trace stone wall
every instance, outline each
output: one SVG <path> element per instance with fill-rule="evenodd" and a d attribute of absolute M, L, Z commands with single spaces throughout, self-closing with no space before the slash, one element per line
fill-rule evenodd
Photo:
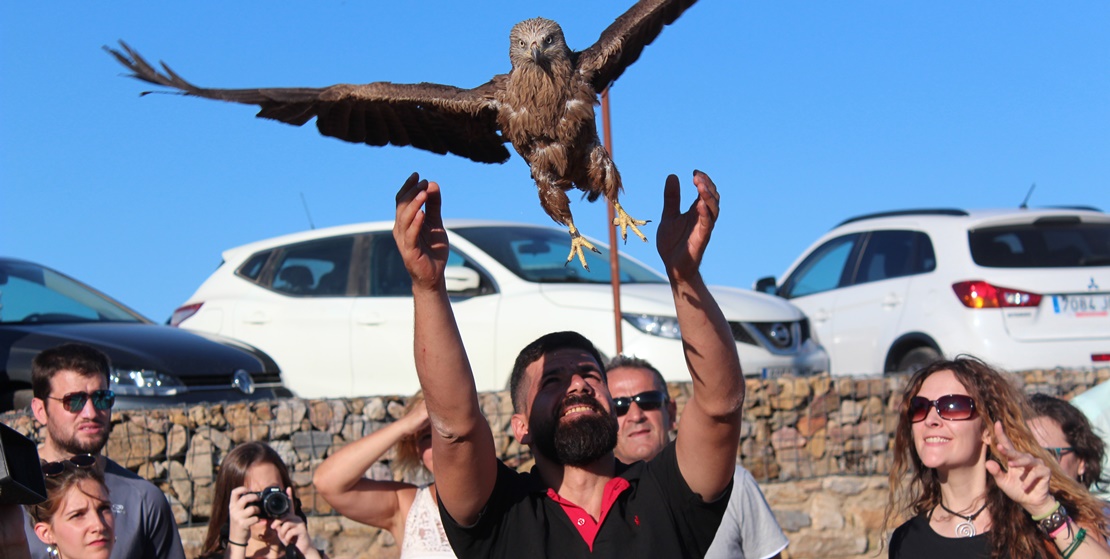
<path fill-rule="evenodd" d="M 906 381 L 905 377 L 820 377 L 748 381 L 739 461 L 755 475 L 791 542 L 786 557 L 830 557 L 851 559 L 875 556 L 883 539 L 882 524 L 886 501 L 891 433 L 897 421 L 892 408 Z M 286 400 L 270 402 L 216 404 L 178 409 L 126 410 L 113 413 L 113 428 L 105 454 L 160 486 L 170 500 L 190 557 L 198 552 L 210 510 L 215 470 L 223 456 L 236 444 L 250 440 L 267 441 L 291 468 L 294 484 L 310 518 L 310 532 L 334 558 L 394 558 L 400 554 L 390 534 L 340 518 L 311 488 L 313 469 L 334 450 L 400 417 L 405 397 L 381 396 L 340 400 Z M 1013 376 L 1028 392 L 1043 392 L 1068 398 L 1110 377 L 1110 368 L 1093 371 L 1028 371 Z M 502 458 L 513 467 L 528 463 L 530 456 L 512 437 L 509 422 L 512 411 L 507 392 L 480 394 L 482 408 L 490 422 Z M 39 441 L 44 428 L 26 414 L 7 414 L 0 421 Z M 367 473 L 375 479 L 395 479 L 388 454 Z M 675 383 L 668 388 L 681 409 L 688 396 L 689 384 Z"/>

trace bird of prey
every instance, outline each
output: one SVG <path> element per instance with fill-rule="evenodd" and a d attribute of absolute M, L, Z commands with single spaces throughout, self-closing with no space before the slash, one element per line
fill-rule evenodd
<path fill-rule="evenodd" d="M 568 48 L 561 28 L 556 22 L 538 17 L 517 23 L 510 32 L 510 71 L 472 89 L 430 83 L 406 84 L 378 82 L 361 85 L 341 84 L 320 88 L 273 88 L 229 89 L 201 88 L 185 80 L 161 62 L 162 73 L 121 40 L 122 51 L 104 47 L 138 79 L 174 89 L 179 94 L 260 106 L 257 116 L 300 126 L 315 117 L 319 133 L 347 141 L 377 146 L 411 146 L 441 154 L 450 153 L 483 163 L 503 163 L 511 156 L 503 144 L 509 141 L 530 167 L 543 208 L 551 218 L 569 229 L 572 245 L 568 263 L 576 256 L 588 271 L 583 249 L 599 252 L 574 226 L 566 191 L 579 188 L 591 202 L 603 195 L 615 208 L 614 226 L 619 226 L 625 240 L 628 228 L 647 241 L 637 227 L 647 222 L 630 218 L 617 199 L 622 188 L 619 172 L 597 135 L 594 110 L 600 92 L 613 83 L 658 35 L 664 26 L 673 22 L 696 0 L 640 0 L 604 30 L 597 42 L 581 52 Z"/>

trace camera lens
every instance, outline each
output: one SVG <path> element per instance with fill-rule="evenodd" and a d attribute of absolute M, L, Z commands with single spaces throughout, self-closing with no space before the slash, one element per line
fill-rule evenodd
<path fill-rule="evenodd" d="M 266 489 L 259 493 L 261 516 L 271 518 L 279 518 L 285 515 L 290 509 L 290 502 L 286 494 L 280 488 L 275 486 Z"/>

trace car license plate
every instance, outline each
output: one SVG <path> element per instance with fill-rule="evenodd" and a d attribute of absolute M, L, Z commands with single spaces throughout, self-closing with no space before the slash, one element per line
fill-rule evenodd
<path fill-rule="evenodd" d="M 1078 317 L 1106 317 L 1110 311 L 1110 294 L 1104 293 L 1094 294 L 1052 295 L 1054 314 Z"/>
<path fill-rule="evenodd" d="M 777 367 L 773 368 L 761 368 L 760 378 L 765 379 L 774 379 L 793 375 L 795 369 L 788 367 Z"/>

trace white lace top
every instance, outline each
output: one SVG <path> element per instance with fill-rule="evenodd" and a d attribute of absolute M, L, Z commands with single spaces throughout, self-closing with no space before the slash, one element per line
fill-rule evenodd
<path fill-rule="evenodd" d="M 400 559 L 420 559 L 455 558 L 454 554 L 444 531 L 437 505 L 433 499 L 429 487 L 419 487 L 406 519 L 404 534 L 401 549 Z"/>

